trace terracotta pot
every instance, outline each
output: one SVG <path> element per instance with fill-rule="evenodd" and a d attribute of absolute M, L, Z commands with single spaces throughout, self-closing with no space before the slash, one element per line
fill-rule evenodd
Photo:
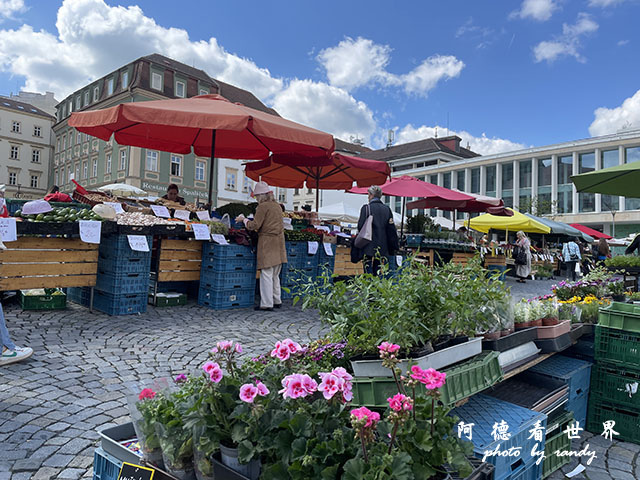
<path fill-rule="evenodd" d="M 543 325 L 543 320 L 541 319 L 537 319 L 533 321 L 531 321 L 531 326 L 534 327 L 538 327 Z"/>
<path fill-rule="evenodd" d="M 553 326 L 559 324 L 559 320 L 560 319 L 551 317 L 552 318 L 546 318 L 542 319 L 542 326 Z"/>
<path fill-rule="evenodd" d="M 515 331 L 512 329 L 505 329 L 500 331 L 500 335 L 501 337 L 505 337 L 505 336 L 509 335 Z"/>
<path fill-rule="evenodd" d="M 515 323 L 515 329 L 518 330 L 519 330 L 532 327 L 532 322 L 530 321 L 525 322 Z"/>
<path fill-rule="evenodd" d="M 483 334 L 483 338 L 487 339 L 488 340 L 495 340 L 499 339 L 501 335 L 499 331 L 495 332 L 488 332 Z"/>

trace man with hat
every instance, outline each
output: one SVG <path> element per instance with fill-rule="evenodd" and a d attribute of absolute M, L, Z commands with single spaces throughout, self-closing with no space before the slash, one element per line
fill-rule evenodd
<path fill-rule="evenodd" d="M 260 272 L 260 305 L 254 308 L 259 311 L 271 311 L 275 308 L 280 308 L 282 301 L 279 275 L 283 264 L 287 262 L 282 211 L 281 206 L 275 201 L 273 193 L 267 183 L 261 181 L 256 184 L 252 194 L 259 204 L 253 220 L 246 219 L 243 215 L 239 215 L 235 220 L 239 222 L 244 222 L 245 228 L 258 232 L 257 268 Z"/>

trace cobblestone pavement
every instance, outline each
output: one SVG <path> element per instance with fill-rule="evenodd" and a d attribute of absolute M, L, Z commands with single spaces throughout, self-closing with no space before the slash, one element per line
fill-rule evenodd
<path fill-rule="evenodd" d="M 262 353 L 278 339 L 289 337 L 302 342 L 320 336 L 322 328 L 316 314 L 287 304 L 282 309 L 267 313 L 259 313 L 249 310 L 215 311 L 195 305 L 166 309 L 150 307 L 144 315 L 113 317 L 97 312 L 92 314 L 85 308 L 71 303 L 67 311 L 49 312 L 22 312 L 18 306 L 6 305 L 5 313 L 9 330 L 17 345 L 31 346 L 35 353 L 30 360 L 0 368 L 0 480 L 92 478 L 93 453 L 98 441 L 97 430 L 129 421 L 126 399 L 128 384 L 197 369 L 205 360 L 206 352 L 216 340 L 226 338 L 241 341 L 247 355 Z M 596 450 L 598 457 L 579 478 L 592 480 L 640 478 L 640 446 L 616 441 L 612 442 L 584 433 L 581 439 Z M 508 279 L 512 295 L 517 298 L 544 294 L 555 281 L 530 281 L 522 285 Z M 566 472 L 575 466 L 575 461 L 562 470 Z M 565 478 L 558 471 L 551 479 Z"/>

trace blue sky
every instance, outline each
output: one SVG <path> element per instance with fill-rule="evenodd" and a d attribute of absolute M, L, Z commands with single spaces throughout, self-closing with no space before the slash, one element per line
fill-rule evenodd
<path fill-rule="evenodd" d="M 428 137 L 455 132 L 480 153 L 492 153 L 568 141 L 640 127 L 639 40 L 640 0 L 407 1 L 403 2 L 359 1 L 255 1 L 233 2 L 206 1 L 0 0 L 0 95 L 24 89 L 31 91 L 53 91 L 58 99 L 91 81 L 142 55 L 157 52 L 206 70 L 211 76 L 250 90 L 284 116 L 329 132 L 347 141 L 356 136 L 376 149 L 384 145 L 388 129 L 395 130 L 396 144 Z"/>

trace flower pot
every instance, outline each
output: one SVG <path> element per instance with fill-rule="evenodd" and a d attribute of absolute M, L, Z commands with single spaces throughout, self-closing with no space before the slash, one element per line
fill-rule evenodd
<path fill-rule="evenodd" d="M 537 332 L 537 338 L 542 339 L 555 338 L 570 332 L 571 328 L 571 323 L 570 319 L 556 325 L 548 326 L 544 326 L 538 327 Z"/>
<path fill-rule="evenodd" d="M 626 296 L 623 294 L 619 295 L 612 295 L 612 297 L 613 301 L 618 302 L 626 302 Z"/>
<path fill-rule="evenodd" d="M 531 326 L 532 321 L 527 321 L 525 322 L 515 323 L 515 330 L 519 330 L 532 327 Z"/>
<path fill-rule="evenodd" d="M 530 322 L 532 327 L 537 327 L 542 326 L 542 319 L 537 319 Z"/>
<path fill-rule="evenodd" d="M 546 326 L 544 327 L 556 325 L 559 323 L 559 319 L 557 318 L 549 317 L 547 318 L 543 318 L 542 321 L 542 326 Z"/>
<path fill-rule="evenodd" d="M 483 338 L 487 340 L 496 340 L 500 338 L 500 336 L 501 336 L 499 331 L 495 331 L 497 332 L 488 332 L 483 334 Z"/>
<path fill-rule="evenodd" d="M 469 339 L 469 337 L 465 335 L 460 335 L 456 337 L 455 337 L 450 340 L 450 346 L 453 346 L 461 344 L 467 342 Z"/>
<path fill-rule="evenodd" d="M 163 458 L 165 466 L 165 470 L 174 477 L 180 480 L 197 480 L 196 477 L 194 468 L 192 463 L 183 463 L 179 465 L 172 465 L 171 462 L 163 452 Z"/>
<path fill-rule="evenodd" d="M 505 336 L 509 335 L 514 332 L 514 329 L 504 329 L 500 331 L 500 335 L 501 337 L 505 337 Z"/>
<path fill-rule="evenodd" d="M 259 459 L 255 459 L 246 464 L 240 463 L 238 459 L 238 449 L 230 447 L 220 444 L 220 450 L 222 463 L 231 469 L 252 480 L 256 480 L 260 477 L 261 463 Z"/>
<path fill-rule="evenodd" d="M 439 336 L 433 344 L 433 348 L 435 351 L 439 351 L 449 347 L 450 345 L 451 347 L 451 335 L 446 334 L 448 335 L 443 335 Z"/>

